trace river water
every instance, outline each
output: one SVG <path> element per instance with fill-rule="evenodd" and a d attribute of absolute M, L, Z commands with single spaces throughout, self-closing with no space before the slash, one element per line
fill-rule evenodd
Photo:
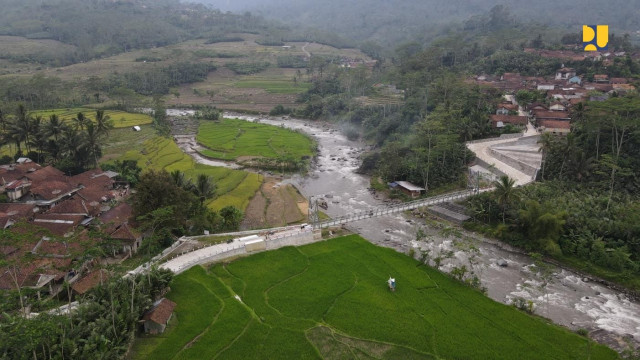
<path fill-rule="evenodd" d="M 615 291 L 572 272 L 554 267 L 552 276 L 545 281 L 535 267 L 531 258 L 506 245 L 440 222 L 430 221 L 403 214 L 396 214 L 349 223 L 348 228 L 358 233 L 373 243 L 407 253 L 412 249 L 419 255 L 427 250 L 433 266 L 435 257 L 443 258 L 439 269 L 447 271 L 464 265 L 478 276 L 489 297 L 499 302 L 510 304 L 517 297 L 533 303 L 535 313 L 574 330 L 585 329 L 590 331 L 592 337 L 618 350 L 640 344 L 640 304 L 629 299 L 625 294 Z M 284 181 L 292 183 L 307 197 L 324 198 L 329 206 L 326 213 L 331 216 L 345 215 L 351 212 L 384 205 L 386 201 L 369 190 L 369 178 L 355 173 L 359 163 L 359 157 L 367 147 L 362 143 L 350 141 L 332 126 L 318 122 L 291 119 L 263 118 L 226 113 L 224 117 L 232 117 L 300 130 L 314 137 L 319 144 L 319 154 L 315 165 L 306 176 L 297 175 Z M 420 241 L 415 240 L 419 229 L 425 234 Z M 498 261 L 505 262 L 507 266 L 498 266 Z"/>

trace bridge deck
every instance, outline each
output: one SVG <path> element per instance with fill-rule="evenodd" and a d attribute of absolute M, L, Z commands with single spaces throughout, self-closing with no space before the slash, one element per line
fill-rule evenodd
<path fill-rule="evenodd" d="M 469 197 L 478 193 L 475 189 L 461 191 L 435 196 L 410 202 L 374 208 L 339 217 L 314 224 L 314 228 L 324 228 L 344 224 L 349 222 L 361 220 L 390 214 L 397 213 L 422 207 L 429 206 Z M 480 191 L 486 191 L 490 189 L 484 189 Z"/>

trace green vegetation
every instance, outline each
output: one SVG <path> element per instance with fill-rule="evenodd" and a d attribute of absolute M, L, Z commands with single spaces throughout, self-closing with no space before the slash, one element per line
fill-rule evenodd
<path fill-rule="evenodd" d="M 496 194 L 483 194 L 469 200 L 471 209 L 478 219 L 489 225 L 484 231 L 531 251 L 540 252 L 635 289 L 640 289 L 640 247 L 637 240 L 640 235 L 640 184 L 637 176 L 640 172 L 640 142 L 638 117 L 640 113 L 640 97 L 636 94 L 623 97 L 619 96 L 600 102 L 587 102 L 573 108 L 572 133 L 564 137 L 555 137 L 544 133 L 539 140 L 544 160 L 540 173 L 541 183 L 532 184 L 517 191 L 520 195 L 507 199 Z"/>
<path fill-rule="evenodd" d="M 193 179 L 202 174 L 212 177 L 217 188 L 216 197 L 206 203 L 209 208 L 216 211 L 230 205 L 242 210 L 246 208 L 251 198 L 259 188 L 262 182 L 262 175 L 235 170 L 198 164 L 188 155 L 181 151 L 171 139 L 160 137 L 156 137 L 145 142 L 142 150 L 131 150 L 121 156 L 118 160 L 135 160 L 143 170 L 151 169 L 172 172 L 178 170 L 184 172 L 188 178 Z"/>
<path fill-rule="evenodd" d="M 135 341 L 133 358 L 175 359 L 232 358 L 270 359 L 275 358 L 323 358 L 332 359 L 357 357 L 383 359 L 407 358 L 418 359 L 454 358 L 529 359 L 618 359 L 615 352 L 569 331 L 496 302 L 437 271 L 393 250 L 374 246 L 358 236 L 348 236 L 296 248 L 288 247 L 243 258 L 226 265 L 215 265 L 207 271 L 199 266 L 175 277 L 169 297 L 178 303 L 176 310 L 177 324 L 161 337 L 146 337 Z M 389 275 L 394 276 L 398 284 L 396 293 L 388 291 L 386 281 Z M 238 295 L 242 301 L 235 300 L 234 295 Z"/>
<path fill-rule="evenodd" d="M 104 115 L 109 116 L 113 123 L 114 128 L 128 128 L 137 125 L 142 125 L 149 124 L 153 121 L 150 115 L 138 113 L 132 113 L 116 110 L 104 110 Z M 76 117 L 78 113 L 84 113 L 87 118 L 95 123 L 96 110 L 88 108 L 68 108 L 66 109 L 60 109 L 40 110 L 31 112 L 30 115 L 35 117 L 40 116 L 47 119 L 52 115 L 57 115 L 60 120 L 64 122 L 69 122 Z"/>
<path fill-rule="evenodd" d="M 198 142 L 208 148 L 202 151 L 203 155 L 217 159 L 242 161 L 242 157 L 262 158 L 264 163 L 256 162 L 261 160 L 254 160 L 254 165 L 271 166 L 275 168 L 282 166 L 289 168 L 298 168 L 303 167 L 306 160 L 313 156 L 315 151 L 313 141 L 304 134 L 280 127 L 234 119 L 224 119 L 219 122 L 202 122 L 197 137 Z"/>
<path fill-rule="evenodd" d="M 267 69 L 271 64 L 268 62 L 254 62 L 252 63 L 227 63 L 225 66 L 233 71 L 239 75 L 248 75 L 258 73 L 263 71 Z"/>
<path fill-rule="evenodd" d="M 124 357 L 132 338 L 139 327 L 139 320 L 144 313 L 151 308 L 154 300 L 161 294 L 165 292 L 173 274 L 166 270 L 151 270 L 148 274 L 138 275 L 127 278 L 116 277 L 112 280 L 89 291 L 80 300 L 81 305 L 69 315 L 57 316 L 44 313 L 32 318 L 26 318 L 20 314 L 4 314 L 0 319 L 0 352 L 3 358 L 16 360 L 65 358 L 84 359 L 106 358 L 117 359 Z M 70 285 L 65 281 L 65 287 Z"/>

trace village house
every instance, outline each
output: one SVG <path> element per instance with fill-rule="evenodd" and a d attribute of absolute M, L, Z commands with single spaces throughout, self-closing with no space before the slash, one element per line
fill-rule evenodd
<path fill-rule="evenodd" d="M 608 75 L 604 74 L 598 74 L 594 75 L 594 82 L 597 83 L 609 83 L 609 79 Z"/>
<path fill-rule="evenodd" d="M 165 298 L 162 298 L 154 303 L 152 309 L 143 315 L 144 329 L 147 334 L 160 334 L 164 332 L 168 323 L 173 315 L 174 308 L 175 308 L 177 304 Z"/>
<path fill-rule="evenodd" d="M 518 110 L 518 106 L 511 103 L 502 103 L 498 105 L 496 112 L 497 115 L 508 115 L 512 112 L 517 112 Z"/>
<path fill-rule="evenodd" d="M 559 102 L 554 102 L 556 103 L 552 103 L 549 107 L 549 110 L 554 111 L 566 111 L 567 109 L 565 105 L 563 103 Z"/>
<path fill-rule="evenodd" d="M 32 220 L 38 210 L 34 204 L 8 203 L 0 203 L 0 228 L 5 229 L 10 227 L 17 222 L 22 220 L 27 221 Z"/>
<path fill-rule="evenodd" d="M 525 126 L 528 122 L 528 116 L 508 115 L 490 115 L 491 124 L 493 128 L 499 128 L 503 127 L 508 124 L 514 125 Z"/>
<path fill-rule="evenodd" d="M 538 120 L 537 125 L 538 131 L 543 132 L 547 132 L 551 133 L 555 135 L 566 135 L 571 132 L 570 127 L 570 121 L 554 120 Z"/>
<path fill-rule="evenodd" d="M 572 68 L 562 67 L 562 68 L 556 71 L 555 79 L 558 80 L 567 80 L 575 76 L 576 76 L 576 70 Z"/>
<path fill-rule="evenodd" d="M 397 181 L 395 182 L 389 183 L 390 188 L 399 190 L 405 194 L 413 198 L 419 197 L 425 189 L 417 186 L 409 182 L 405 181 Z"/>
<path fill-rule="evenodd" d="M 565 120 L 567 121 L 571 119 L 568 112 L 564 111 L 535 111 L 534 110 L 533 115 L 536 121 L 545 120 Z"/>
<path fill-rule="evenodd" d="M 108 271 L 104 269 L 99 269 L 90 272 L 83 277 L 73 283 L 72 288 L 75 294 L 80 295 L 84 295 L 90 290 L 99 285 L 105 284 L 111 276 Z"/>

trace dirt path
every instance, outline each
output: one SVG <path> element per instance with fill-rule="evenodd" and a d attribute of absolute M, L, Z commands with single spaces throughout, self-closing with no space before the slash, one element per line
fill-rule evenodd
<path fill-rule="evenodd" d="M 306 47 L 311 43 L 307 42 L 306 42 L 304 46 L 303 45 L 302 50 L 305 54 L 308 59 L 311 58 L 311 54 L 306 50 Z"/>

